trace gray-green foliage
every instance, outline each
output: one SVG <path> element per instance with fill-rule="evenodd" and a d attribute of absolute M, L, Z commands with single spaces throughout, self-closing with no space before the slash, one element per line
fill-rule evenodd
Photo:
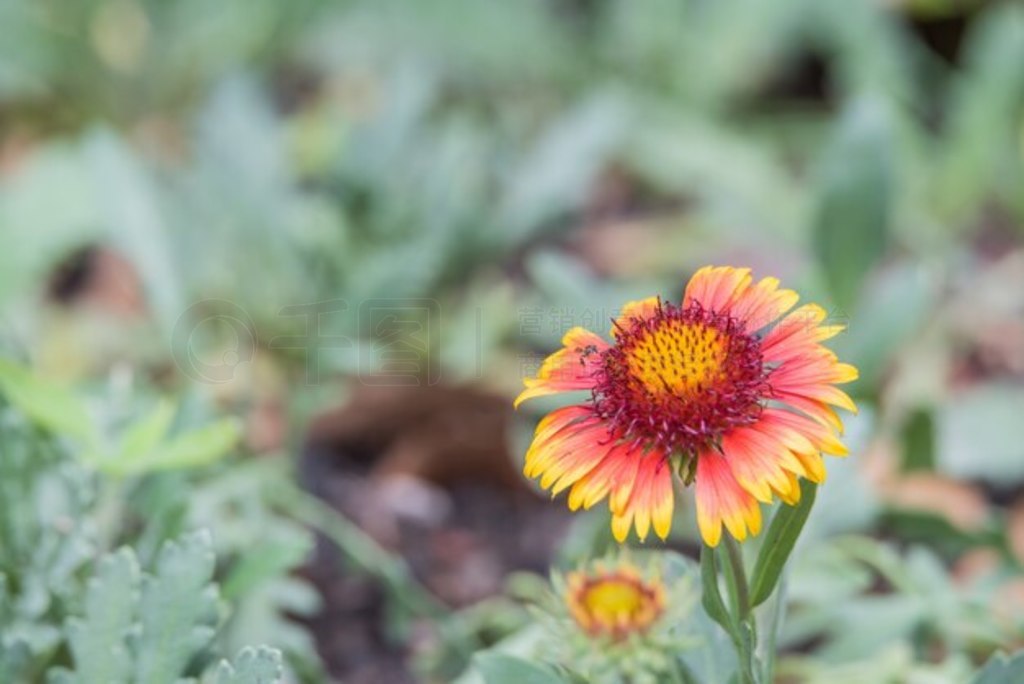
<path fill-rule="evenodd" d="M 818 260 L 836 302 L 847 310 L 857 302 L 865 275 L 886 252 L 894 186 L 892 138 L 886 110 L 877 100 L 867 100 L 857 104 L 840 122 L 838 131 L 825 155 L 820 180 L 820 192 L 814 229 L 814 246 Z"/>
<path fill-rule="evenodd" d="M 207 645 L 215 631 L 217 590 L 210 582 L 214 568 L 214 558 L 208 534 L 197 534 L 182 540 L 179 544 L 168 542 L 161 551 L 154 574 L 144 580 L 140 604 L 141 629 L 137 649 L 137 680 L 157 683 L 174 682 L 197 651 Z"/>
<path fill-rule="evenodd" d="M 218 602 L 216 585 L 212 581 L 214 559 L 210 534 L 201 531 L 165 543 L 151 572 L 141 572 L 134 551 L 125 547 L 100 559 L 86 589 L 82 614 L 68 619 L 64 625 L 73 659 L 72 667 L 51 670 L 49 680 L 55 684 L 176 684 L 187 674 L 191 664 L 204 656 L 216 632 Z M 269 648 L 243 649 L 233 662 L 221 661 L 214 669 L 214 682 L 229 684 L 269 684 L 282 680 L 281 653 Z"/>
<path fill-rule="evenodd" d="M 182 478 L 186 465 L 178 463 L 173 474 L 158 466 L 150 471 L 146 486 L 177 503 L 143 510 L 130 496 L 139 474 L 105 472 L 91 454 L 105 452 L 97 444 L 109 443 L 141 464 L 154 464 L 153 454 L 177 451 L 185 454 L 223 452 L 230 446 L 222 438 L 210 449 L 196 440 L 202 429 L 167 439 L 168 409 L 159 409 L 125 428 L 122 439 L 107 439 L 94 423 L 90 403 L 44 381 L 5 359 L 0 367 L 0 682 L 11 684 L 176 684 L 188 675 L 251 684 L 279 681 L 284 663 L 278 650 L 242 651 L 232 664 L 215 662 L 222 648 L 234 651 L 245 644 L 234 614 L 258 611 L 260 623 L 247 625 L 244 635 L 256 641 L 269 640 L 316 669 L 311 646 L 300 627 L 284 619 L 285 604 L 261 598 L 262 587 L 277 588 L 286 583 L 294 592 L 313 592 L 309 587 L 287 575 L 310 547 L 304 529 L 274 517 L 251 491 L 245 502 L 255 530 L 273 534 L 267 539 L 291 539 L 295 550 L 283 555 L 279 547 L 263 548 L 277 559 L 243 582 L 236 571 L 229 574 L 232 594 L 222 603 L 214 578 L 218 556 L 229 568 L 251 567 L 251 562 L 240 564 L 239 543 L 229 527 L 216 547 L 208 531 L 186 532 L 222 520 L 225 512 L 209 509 L 188 523 L 191 496 L 200 504 L 216 494 L 202 479 L 192 484 Z M 70 407 L 77 419 L 59 415 L 48 407 Z M 141 531 L 127 522 L 142 513 Z M 128 544 L 106 554 L 102 551 L 118 544 Z"/>
<path fill-rule="evenodd" d="M 213 679 L 214 684 L 274 684 L 280 681 L 282 675 L 281 658 L 279 653 L 273 649 L 262 647 L 256 648 L 248 647 L 241 650 L 239 654 L 230 662 L 222 661 L 216 669 Z"/>
<path fill-rule="evenodd" d="M 83 616 L 67 620 L 66 630 L 75 666 L 75 674 L 64 679 L 70 682 L 107 682 L 117 684 L 130 682 L 133 668 L 133 658 L 128 647 L 129 636 L 137 629 L 136 617 L 139 594 L 140 570 L 136 556 L 129 548 L 123 548 L 99 560 L 94 576 L 88 581 Z"/>
<path fill-rule="evenodd" d="M 1020 651 L 1011 656 L 1001 653 L 994 655 L 972 681 L 972 684 L 1014 684 L 1024 680 L 1024 651 Z"/>

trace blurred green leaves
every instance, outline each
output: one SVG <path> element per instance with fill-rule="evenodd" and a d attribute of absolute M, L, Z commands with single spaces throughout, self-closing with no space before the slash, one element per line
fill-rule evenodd
<path fill-rule="evenodd" d="M 804 538 L 878 528 L 879 497 L 861 467 L 877 436 L 896 439 L 907 463 L 1001 487 L 1023 482 L 1020 385 L 1008 366 L 983 367 L 978 341 L 947 330 L 946 293 L 969 290 L 975 273 L 1013 250 L 1024 205 L 1024 14 L 1016 3 L 889 3 L 816 0 L 546 2 L 249 0 L 85 0 L 76 3 L 6 0 L 0 11 L 0 347 L 20 349 L 42 373 L 0 359 L 0 512 L 0 680 L 11 681 L 67 653 L 54 615 L 82 620 L 69 649 L 85 678 L 124 680 L 125 651 L 102 662 L 90 654 L 125 629 L 126 606 L 144 574 L 118 551 L 99 564 L 86 599 L 75 589 L 96 555 L 130 542 L 141 566 L 150 568 L 167 539 L 212 520 L 230 613 L 223 619 L 225 650 L 239 654 L 202 679 L 234 684 L 278 678 L 278 654 L 237 649 L 269 633 L 289 655 L 313 652 L 307 635 L 283 615 L 316 610 L 316 592 L 291 574 L 312 547 L 308 532 L 270 512 L 257 494 L 291 476 L 287 463 L 209 468 L 237 450 L 242 428 L 230 413 L 273 394 L 297 425 L 312 402 L 294 380 L 304 369 L 302 351 L 269 352 L 227 386 L 192 388 L 212 400 L 196 411 L 179 405 L 182 379 L 163 343 L 190 302 L 217 297 L 245 310 L 264 341 L 302 329 L 281 307 L 312 302 L 422 296 L 440 302 L 447 330 L 439 338 L 446 379 L 481 380 L 501 392 L 520 381 L 523 352 L 553 348 L 562 332 L 547 320 L 535 340 L 514 333 L 516 303 L 602 328 L 615 303 L 654 292 L 675 298 L 686 272 L 706 261 L 746 264 L 836 308 L 831 315 L 850 325 L 833 348 L 862 371 L 854 391 L 866 411 L 850 423 L 852 458 L 831 467 Z M 919 633 L 938 634 L 954 672 L 967 676 L 961 652 L 995 640 L 990 632 L 963 636 L 950 625 L 991 627 L 928 552 L 899 553 L 806 545 L 819 567 L 798 574 L 793 640 L 820 639 L 807 681 L 873 681 L 904 676 L 931 646 Z M 53 322 L 96 312 L 49 297 L 47 278 L 68 255 L 89 244 L 115 250 L 142 284 L 136 318 L 96 318 L 124 348 L 97 348 Z M 364 570 L 378 575 L 410 612 L 428 612 L 409 588 L 412 575 L 346 523 L 317 510 L 313 516 Z M 524 660 L 489 654 L 477 662 L 493 679 L 562 676 Z M 937 7 L 966 31 L 961 47 L 936 45 L 918 13 Z M 80 392 L 47 365 L 47 348 L 57 342 L 82 355 Z M 711 681 L 725 680 L 719 629 L 699 615 L 710 662 L 692 667 Z M 210 579 L 209 556 L 192 551 L 197 574 L 164 589 L 199 600 Z M 203 609 L 163 627 L 198 642 L 212 621 Z M 122 407 L 98 390 L 127 371 L 139 388 Z M 324 353 L 330 381 L 358 371 L 358 353 Z M 351 338 L 359 328 L 354 306 L 324 322 L 324 333 Z M 151 671 L 172 672 L 187 649 L 177 642 L 176 657 Z M 883 596 L 869 590 L 879 576 L 895 588 Z M 930 544 L 944 552 L 951 532 L 938 531 Z M 777 574 L 765 571 L 753 588 L 774 587 Z M 769 530 L 764 548 L 789 549 Z"/>
<path fill-rule="evenodd" d="M 168 541 L 160 551 L 154 574 L 144 578 L 140 595 L 139 612 L 141 637 L 134 648 L 136 655 L 136 680 L 159 684 L 174 684 L 197 651 L 206 646 L 215 634 L 217 590 L 211 583 L 215 561 L 209 532 L 191 534 L 177 542 Z"/>
<path fill-rule="evenodd" d="M 884 104 L 875 99 L 863 99 L 854 103 L 842 117 L 821 162 L 819 177 L 819 200 L 814 222 L 814 247 L 818 262 L 836 303 L 846 311 L 850 311 L 858 299 L 866 275 L 885 253 L 888 245 L 895 180 L 892 155 L 894 143 Z"/>
<path fill-rule="evenodd" d="M 213 684 L 276 684 L 282 680 L 284 674 L 282 665 L 280 652 L 266 647 L 246 647 L 230 662 L 223 660 L 217 669 Z"/>
<path fill-rule="evenodd" d="M 241 437 L 241 426 L 236 419 L 226 418 L 154 443 L 152 447 L 144 451 L 137 449 L 133 452 L 113 452 L 111 456 L 97 459 L 92 464 L 107 474 L 120 477 L 159 471 L 201 467 L 212 463 L 229 454 Z"/>
<path fill-rule="evenodd" d="M 167 399 L 158 400 L 151 411 L 125 427 L 118 437 L 109 437 L 99 430 L 86 401 L 70 389 L 41 379 L 25 368 L 9 360 L 0 358 L 0 393 L 35 423 L 56 435 L 72 439 L 79 445 L 83 462 L 111 476 L 123 477 L 167 470 L 193 468 L 211 464 L 227 455 L 238 442 L 242 430 L 236 418 L 224 418 L 199 427 L 169 433 L 176 410 L 175 404 Z"/>
<path fill-rule="evenodd" d="M 152 574 L 141 573 L 134 551 L 125 547 L 100 559 L 93 577 L 86 586 L 84 614 L 68 619 L 66 627 L 74 664 L 73 669 L 54 669 L 49 674 L 50 680 L 62 684 L 131 684 L 138 682 L 157 684 L 174 684 L 181 681 L 189 665 L 214 636 L 217 617 L 217 591 L 211 582 L 214 566 L 214 558 L 208 532 L 198 532 L 164 544 Z M 244 648 L 232 662 L 223 661 L 204 681 L 232 684 L 274 684 L 282 678 L 281 654 L 271 648 Z"/>
<path fill-rule="evenodd" d="M 500 653 L 481 653 L 474 658 L 474 662 L 479 669 L 486 684 L 564 684 L 572 681 L 561 676 L 551 667 Z"/>
<path fill-rule="evenodd" d="M 42 427 L 56 434 L 76 439 L 87 445 L 95 445 L 98 441 L 98 433 L 89 413 L 88 406 L 70 389 L 38 378 L 27 369 L 7 359 L 0 358 L 0 389 L 7 400 L 19 408 L 23 413 Z"/>
<path fill-rule="evenodd" d="M 1024 389 L 1012 384 L 994 383 L 979 386 L 959 392 L 942 409 L 937 419 L 938 437 L 938 462 L 942 471 L 956 477 L 983 480 L 998 488 L 1005 488 L 1024 481 L 1024 423 L 1019 419 L 1024 413 Z"/>
<path fill-rule="evenodd" d="M 982 671 L 972 680 L 971 684 L 1013 684 L 1024 679 L 1024 652 L 1019 652 L 1012 656 L 1001 653 L 994 655 L 986 664 Z"/>
<path fill-rule="evenodd" d="M 950 97 L 948 131 L 944 144 L 939 150 L 939 169 L 937 186 L 933 190 L 936 203 L 953 219 L 962 219 L 995 190 L 998 197 L 1024 217 L 1024 203 L 1021 198 L 1024 187 L 1024 159 L 1019 146 L 1019 134 L 1024 104 L 1024 8 L 1015 3 L 995 4 L 976 21 L 965 41 L 965 68 L 955 79 Z"/>
<path fill-rule="evenodd" d="M 108 682 L 112 684 L 126 684 L 132 680 L 132 656 L 127 643 L 135 628 L 135 619 L 139 595 L 140 571 L 136 557 L 130 549 L 123 548 L 100 560 L 93 578 L 89 581 L 85 599 L 85 611 L 80 619 L 72 618 L 67 625 L 68 638 L 76 667 L 76 680 L 85 684 L 91 682 Z"/>

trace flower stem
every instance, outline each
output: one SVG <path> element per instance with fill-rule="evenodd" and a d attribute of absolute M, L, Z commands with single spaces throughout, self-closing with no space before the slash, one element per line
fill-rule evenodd
<path fill-rule="evenodd" d="M 740 679 L 743 684 L 758 684 L 760 680 L 759 671 L 755 663 L 754 653 L 756 646 L 756 631 L 751 610 L 749 587 L 741 551 L 736 541 L 729 535 L 724 535 L 725 553 L 722 564 L 730 599 L 731 636 L 736 649 L 739 663 Z"/>
<path fill-rule="evenodd" d="M 741 551 L 735 539 L 730 535 L 725 535 L 724 541 L 726 546 L 727 558 L 726 568 L 729 576 L 728 578 L 735 594 L 735 611 L 739 622 L 747 621 L 751 609 L 749 589 Z"/>
<path fill-rule="evenodd" d="M 759 656 L 763 669 L 763 681 L 772 683 L 774 676 L 777 642 L 784 612 L 787 589 L 787 581 L 784 573 L 778 582 L 771 603 L 771 609 L 762 625 L 760 634 L 763 638 Z"/>

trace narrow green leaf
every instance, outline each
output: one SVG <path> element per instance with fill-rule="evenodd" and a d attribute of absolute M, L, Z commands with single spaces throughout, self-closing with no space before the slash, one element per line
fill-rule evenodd
<path fill-rule="evenodd" d="M 147 415 L 126 429 L 121 438 L 119 458 L 123 461 L 130 461 L 144 457 L 158 445 L 166 436 L 175 413 L 176 407 L 173 401 L 162 399 L 157 404 Z"/>
<path fill-rule="evenodd" d="M 766 533 L 752 576 L 751 605 L 755 608 L 771 596 L 813 506 L 817 490 L 817 484 L 803 478 L 800 483 L 801 491 L 801 500 L 794 506 L 782 504 L 774 516 Z"/>
<path fill-rule="evenodd" d="M 122 476 L 159 471 L 200 467 L 214 462 L 227 455 L 237 442 L 241 434 L 241 427 L 236 419 L 226 418 L 176 437 L 149 451 L 148 456 L 130 459 L 114 459 L 97 462 L 96 467 L 108 474 Z"/>
<path fill-rule="evenodd" d="M 474 661 L 486 684 L 563 684 L 567 681 L 550 667 L 501 653 L 491 652 L 483 652 L 474 657 Z"/>
<path fill-rule="evenodd" d="M 55 434 L 79 440 L 89 446 L 97 442 L 97 434 L 85 403 L 69 390 L 61 386 L 47 382 L 37 377 L 28 369 L 10 360 L 0 358 L 0 393 L 30 419 L 41 427 Z"/>
<path fill-rule="evenodd" d="M 1019 3 L 992 3 L 969 22 L 962 49 L 962 66 L 957 70 L 945 109 L 947 121 L 944 143 L 935 162 L 935 189 L 929 193 L 944 222 L 951 226 L 971 227 L 970 218 L 997 191 L 1018 207 L 1021 167 L 1018 149 L 1021 104 L 1024 94 L 1024 10 Z"/>
<path fill-rule="evenodd" d="M 920 408 L 911 413 L 902 428 L 902 441 L 904 445 L 903 462 L 903 472 L 922 471 L 935 471 L 935 422 L 933 412 L 929 409 Z"/>
<path fill-rule="evenodd" d="M 818 206 L 814 221 L 814 249 L 836 303 L 850 311 L 857 300 L 864 277 L 886 251 L 891 210 L 893 177 L 892 142 L 888 118 L 883 105 L 875 100 L 863 100 L 855 104 L 841 119 L 834 138 L 821 163 Z"/>
<path fill-rule="evenodd" d="M 702 585 L 702 604 L 707 614 L 729 634 L 734 637 L 734 627 L 733 622 L 727 610 L 719 589 L 717 566 L 714 549 L 705 545 L 702 549 L 700 558 Z"/>
<path fill-rule="evenodd" d="M 232 566 L 222 585 L 222 594 L 226 600 L 233 601 L 247 595 L 257 587 L 280 576 L 287 575 L 289 570 L 301 564 L 311 551 L 312 541 L 310 537 L 299 535 L 261 541 L 243 553 Z"/>

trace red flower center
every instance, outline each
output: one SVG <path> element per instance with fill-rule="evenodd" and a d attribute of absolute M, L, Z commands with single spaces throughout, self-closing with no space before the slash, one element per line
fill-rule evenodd
<path fill-rule="evenodd" d="M 604 352 L 593 398 L 596 413 L 611 425 L 613 433 L 646 447 L 657 447 L 669 453 L 693 454 L 713 444 L 730 429 L 755 422 L 771 391 L 757 336 L 743 332 L 742 326 L 730 316 L 704 309 L 696 303 L 684 308 L 668 303 L 661 303 L 653 316 L 634 319 L 617 331 L 617 343 Z"/>

